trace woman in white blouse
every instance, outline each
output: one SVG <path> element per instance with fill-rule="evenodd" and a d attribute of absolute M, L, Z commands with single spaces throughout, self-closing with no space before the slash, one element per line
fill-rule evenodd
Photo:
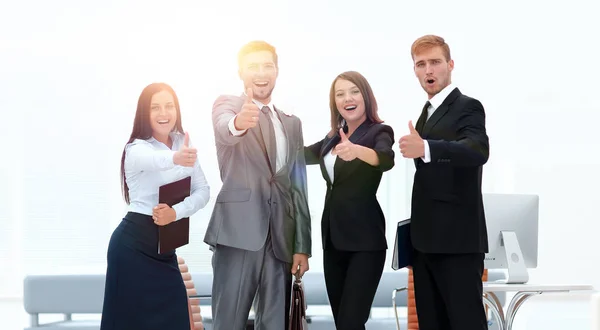
<path fill-rule="evenodd" d="M 146 87 L 140 95 L 131 136 L 124 149 L 121 161 L 121 178 L 124 198 L 128 205 L 128 212 L 113 233 L 108 246 L 106 284 L 101 326 L 101 330 L 161 329 L 190 330 L 186 289 L 179 269 L 175 251 L 158 254 L 158 226 L 163 226 L 183 218 L 189 217 L 205 206 L 209 200 L 209 187 L 197 157 L 197 149 L 190 147 L 188 134 L 183 131 L 178 99 L 173 89 L 165 83 L 155 83 Z M 171 207 L 158 203 L 158 192 L 160 186 L 182 179 L 191 175 L 191 194 L 183 201 Z"/>

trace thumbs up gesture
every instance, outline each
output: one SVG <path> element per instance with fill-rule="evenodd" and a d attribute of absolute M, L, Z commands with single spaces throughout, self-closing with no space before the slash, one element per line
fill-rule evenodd
<path fill-rule="evenodd" d="M 186 131 L 183 144 L 178 151 L 174 154 L 173 161 L 177 165 L 188 167 L 193 167 L 197 159 L 197 149 L 189 147 L 189 135 Z"/>
<path fill-rule="evenodd" d="M 234 121 L 234 125 L 237 130 L 244 130 L 255 127 L 258 122 L 260 111 L 258 107 L 253 101 L 253 92 L 251 88 L 248 88 L 246 92 L 247 97 L 244 103 L 240 112 L 236 116 Z"/>
<path fill-rule="evenodd" d="M 411 120 L 409 122 L 409 134 L 404 136 L 400 138 L 399 142 L 400 150 L 402 154 L 405 158 L 418 158 L 423 157 L 425 152 L 424 142 L 414 127 Z"/>
<path fill-rule="evenodd" d="M 356 145 L 351 142 L 348 138 L 344 132 L 342 128 L 340 128 L 339 133 L 341 138 L 340 143 L 336 146 L 332 152 L 333 155 L 336 155 L 345 161 L 351 161 L 357 158 Z"/>

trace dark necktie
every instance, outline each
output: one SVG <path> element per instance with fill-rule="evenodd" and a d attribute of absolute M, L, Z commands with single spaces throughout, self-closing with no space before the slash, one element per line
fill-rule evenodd
<path fill-rule="evenodd" d="M 431 105 L 429 101 L 427 101 L 423 108 L 420 116 L 417 122 L 417 124 L 415 128 L 419 133 L 422 133 L 424 126 L 427 120 L 428 113 L 428 109 L 430 106 Z"/>
<path fill-rule="evenodd" d="M 276 153 L 277 149 L 276 142 L 274 127 L 270 113 L 271 109 L 267 106 L 263 106 L 261 110 L 265 116 L 267 120 L 268 124 L 268 133 L 269 141 L 265 141 L 266 146 L 269 160 L 273 173 L 277 172 L 276 165 L 276 159 L 277 155 Z"/>

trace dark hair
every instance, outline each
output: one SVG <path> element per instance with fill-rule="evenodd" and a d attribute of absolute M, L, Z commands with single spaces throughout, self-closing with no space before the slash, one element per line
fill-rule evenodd
<path fill-rule="evenodd" d="M 181 122 L 181 118 L 179 102 L 176 94 L 172 87 L 164 83 L 152 83 L 144 88 L 139 97 L 132 131 L 130 137 L 123 150 L 121 161 L 121 184 L 123 196 L 127 204 L 130 203 L 128 187 L 125 178 L 125 171 L 124 167 L 126 151 L 126 145 L 137 139 L 147 140 L 151 137 L 153 132 L 150 122 L 150 112 L 151 102 L 153 95 L 162 91 L 168 91 L 173 97 L 177 114 L 177 118 L 174 129 L 180 133 L 184 133 Z"/>
<path fill-rule="evenodd" d="M 268 43 L 264 41 L 256 40 L 258 41 L 252 41 L 242 46 L 238 53 L 238 67 L 241 68 L 242 61 L 243 57 L 250 53 L 262 51 L 268 51 L 272 54 L 275 65 L 278 67 L 278 56 L 275 47 Z"/>
<path fill-rule="evenodd" d="M 355 71 L 348 71 L 338 75 L 331 84 L 330 93 L 331 126 L 331 130 L 328 136 L 333 136 L 339 129 L 343 118 L 342 117 L 337 108 L 335 100 L 335 83 L 340 79 L 349 81 L 356 85 L 363 97 L 367 119 L 373 123 L 380 123 L 384 122 L 378 117 L 378 106 L 374 94 L 370 85 L 363 75 Z"/>

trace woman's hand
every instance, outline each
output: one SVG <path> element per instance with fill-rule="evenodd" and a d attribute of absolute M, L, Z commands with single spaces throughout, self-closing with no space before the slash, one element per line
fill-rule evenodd
<path fill-rule="evenodd" d="M 173 157 L 173 162 L 177 165 L 188 167 L 193 167 L 197 159 L 197 149 L 189 147 L 189 134 L 185 132 L 185 137 L 184 142 L 179 151 L 176 152 Z"/>
<path fill-rule="evenodd" d="M 155 224 L 159 226 L 164 226 L 176 220 L 176 214 L 175 210 L 170 207 L 166 204 L 161 203 L 154 207 L 153 212 L 152 218 L 153 218 Z"/>

